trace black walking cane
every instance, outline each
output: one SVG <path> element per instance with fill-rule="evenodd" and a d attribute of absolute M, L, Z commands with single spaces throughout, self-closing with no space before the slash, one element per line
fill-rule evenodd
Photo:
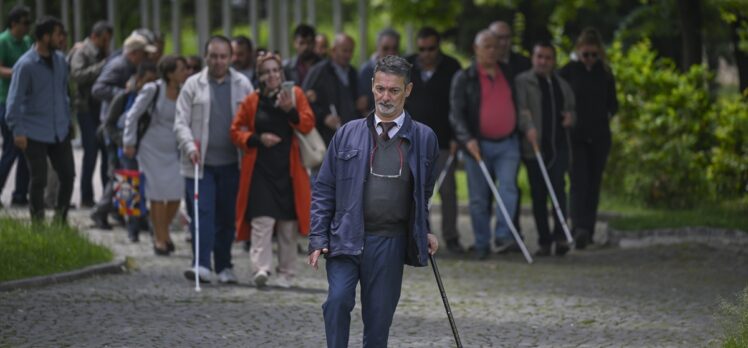
<path fill-rule="evenodd" d="M 429 256 L 432 267 L 438 286 L 440 293 L 450 324 L 454 337 L 456 345 L 459 348 L 463 347 L 461 342 L 456 324 L 447 298 L 439 271 L 437 266 L 436 261 L 433 255 L 429 254 Z"/>

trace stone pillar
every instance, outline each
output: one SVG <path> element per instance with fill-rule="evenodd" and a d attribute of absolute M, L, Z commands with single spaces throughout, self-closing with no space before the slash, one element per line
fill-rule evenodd
<path fill-rule="evenodd" d="M 341 33 L 343 31 L 342 22 L 342 7 L 341 0 L 333 0 L 332 2 L 333 16 L 333 27 L 335 34 Z"/>
<path fill-rule="evenodd" d="M 222 0 L 222 21 L 223 35 L 230 38 L 232 35 L 231 9 L 230 0 Z"/>
<path fill-rule="evenodd" d="M 69 0 L 61 0 L 61 20 L 65 28 L 69 33 L 72 32 L 70 24 L 70 15 Z M 69 39 L 75 41 L 75 38 L 69 34 Z M 2 1 L 0 0 L 0 10 L 3 10 Z M 2 23 L 0 23 L 0 28 L 2 28 Z"/>
<path fill-rule="evenodd" d="M 254 40 L 255 46 L 259 46 L 259 19 L 258 0 L 249 0 L 249 19 L 251 30 L 252 39 Z"/>
<path fill-rule="evenodd" d="M 280 21 L 279 22 L 280 29 L 279 34 L 280 38 L 279 41 L 280 47 L 281 57 L 285 59 L 285 58 L 289 57 L 289 13 L 288 0 L 280 0 L 279 3 L 280 7 L 279 12 L 280 16 L 279 17 Z"/>
<path fill-rule="evenodd" d="M 294 25 L 298 25 L 302 23 L 303 14 L 302 7 L 302 0 L 295 0 L 294 3 Z"/>
<path fill-rule="evenodd" d="M 275 51 L 279 49 L 279 45 L 278 20 L 279 19 L 278 12 L 277 4 L 275 0 L 266 0 L 266 6 L 268 18 L 268 40 L 267 49 L 270 51 Z"/>
<path fill-rule="evenodd" d="M 45 14 L 45 7 L 44 0 L 36 0 L 35 3 L 35 9 L 36 17 L 37 19 L 43 17 Z M 4 12 L 3 15 L 6 15 Z"/>
<path fill-rule="evenodd" d="M 210 29 L 209 24 L 209 7 L 208 0 L 196 0 L 195 3 L 196 18 L 198 35 L 198 49 L 199 55 L 204 55 L 203 49 L 205 45 L 209 38 Z"/>
<path fill-rule="evenodd" d="M 153 25 L 152 30 L 155 32 L 161 32 L 161 0 L 151 0 L 152 2 L 152 21 Z"/>
<path fill-rule="evenodd" d="M 412 23 L 407 23 L 405 29 L 406 54 L 410 54 L 414 52 L 415 51 L 414 34 L 414 28 Z"/>
<path fill-rule="evenodd" d="M 148 0 L 140 0 L 139 3 L 140 26 L 142 28 L 149 28 L 150 22 L 149 24 L 148 7 Z"/>
<path fill-rule="evenodd" d="M 358 0 L 358 9 L 359 31 L 359 36 L 358 40 L 359 46 L 359 62 L 361 66 L 367 61 L 368 57 L 368 34 L 367 36 L 368 29 L 367 12 L 368 0 Z"/>
<path fill-rule="evenodd" d="M 82 40 L 83 36 L 82 23 L 82 0 L 73 0 L 73 15 L 74 19 L 73 24 L 74 29 L 73 32 L 75 42 Z"/>
<path fill-rule="evenodd" d="M 181 46 L 181 0 L 171 0 L 171 27 L 173 47 L 173 54 L 181 54 L 182 49 Z"/>
<path fill-rule="evenodd" d="M 307 17 L 306 21 L 308 25 L 316 26 L 316 5 L 315 0 L 307 0 Z"/>
<path fill-rule="evenodd" d="M 112 39 L 110 43 L 110 51 L 114 51 L 114 49 L 120 45 L 122 41 L 120 30 L 117 24 L 116 11 L 116 0 L 107 0 L 107 20 L 112 27 L 113 31 Z"/>

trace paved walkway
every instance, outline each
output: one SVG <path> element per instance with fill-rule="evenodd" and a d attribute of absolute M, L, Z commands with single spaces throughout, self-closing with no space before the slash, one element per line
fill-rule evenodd
<path fill-rule="evenodd" d="M 520 255 L 495 256 L 484 262 L 449 255 L 442 250 L 439 264 L 464 346 L 543 347 L 691 347 L 708 345 L 720 336 L 721 330 L 715 317 L 720 299 L 730 298 L 744 287 L 748 278 L 748 254 L 693 245 L 637 249 L 598 249 L 581 252 L 573 251 L 565 257 L 538 259 L 534 265 L 526 265 Z M 172 235 L 177 244 L 177 253 L 170 257 L 154 257 L 147 236 L 138 244 L 128 244 L 125 231 L 120 228 L 113 231 L 86 230 L 91 238 L 114 249 L 117 254 L 133 256 L 138 269 L 127 274 L 96 277 L 75 282 L 34 289 L 0 293 L 0 346 L 23 346 L 130 347 L 163 346 L 319 347 L 324 345 L 324 333 L 320 307 L 326 296 L 325 267 L 316 272 L 306 266 L 301 256 L 298 262 L 299 274 L 295 288 L 258 290 L 251 282 L 249 256 L 237 245 L 233 251 L 235 268 L 241 283 L 234 286 L 206 285 L 200 294 L 181 274 L 191 259 L 183 231 Z M 407 267 L 401 301 L 391 330 L 390 347 L 453 346 L 451 332 L 431 269 Z M 360 346 L 362 329 L 360 307 L 355 307 L 351 332 L 351 347 Z M 530 217 L 524 217 L 521 223 L 534 251 L 536 237 Z M 470 243 L 469 218 L 462 216 L 459 223 L 466 244 Z M 87 224 L 87 211 L 74 211 L 75 223 Z"/>

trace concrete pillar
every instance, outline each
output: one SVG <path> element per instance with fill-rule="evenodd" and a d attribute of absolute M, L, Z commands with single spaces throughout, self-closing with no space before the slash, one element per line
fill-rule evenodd
<path fill-rule="evenodd" d="M 116 0 L 107 0 L 107 19 L 109 23 L 113 28 L 113 32 L 112 39 L 110 43 L 110 50 L 112 51 L 121 44 L 122 40 L 121 35 L 121 31 L 117 25 L 116 10 Z"/>
<path fill-rule="evenodd" d="M 368 29 L 367 12 L 368 0 L 358 0 L 358 9 L 359 31 L 359 36 L 358 40 L 359 46 L 359 62 L 362 66 L 368 59 Z"/>
<path fill-rule="evenodd" d="M 222 0 L 222 21 L 223 35 L 230 38 L 232 35 L 231 9 L 230 0 Z"/>
<path fill-rule="evenodd" d="M 316 4 L 315 0 L 307 0 L 307 17 L 306 21 L 308 25 L 316 26 Z"/>
<path fill-rule="evenodd" d="M 151 0 L 152 2 L 152 21 L 153 25 L 152 30 L 155 32 L 161 32 L 161 0 Z"/>
<path fill-rule="evenodd" d="M 181 54 L 182 51 L 181 46 L 181 0 L 171 0 L 171 26 L 173 49 L 173 54 Z"/>
<path fill-rule="evenodd" d="M 148 13 L 149 12 L 148 7 L 148 0 L 140 0 L 139 3 L 140 26 L 142 28 L 149 28 L 150 23 Z"/>
<path fill-rule="evenodd" d="M 415 52 L 414 32 L 414 28 L 412 23 L 407 23 L 405 29 L 406 54 L 410 54 L 414 52 Z"/>
<path fill-rule="evenodd" d="M 303 13 L 302 4 L 302 0 L 295 0 L 294 3 L 294 25 L 298 25 L 302 23 Z"/>
<path fill-rule="evenodd" d="M 209 26 L 209 7 L 208 0 L 196 0 L 195 3 L 196 7 L 195 9 L 197 25 L 198 37 L 198 51 L 200 55 L 204 54 L 203 50 L 205 45 L 209 38 L 210 29 Z"/>
<path fill-rule="evenodd" d="M 45 7 L 44 0 L 36 0 L 35 3 L 35 8 L 36 18 L 40 18 L 44 16 L 45 14 Z"/>
<path fill-rule="evenodd" d="M 280 0 L 280 7 L 279 11 L 280 17 L 280 23 L 279 21 L 280 30 L 279 34 L 280 38 L 279 42 L 280 46 L 281 57 L 285 58 L 289 57 L 289 13 L 288 0 Z"/>
<path fill-rule="evenodd" d="M 74 39 L 76 42 L 82 40 L 83 36 L 82 21 L 82 0 L 73 0 L 73 18 L 74 16 L 73 27 L 74 27 L 73 34 Z"/>
<path fill-rule="evenodd" d="M 259 46 L 259 17 L 258 0 L 249 0 L 249 23 L 250 21 L 252 39 L 254 40 L 255 46 Z"/>
<path fill-rule="evenodd" d="M 70 13 L 69 0 L 61 0 L 61 13 L 60 17 L 64 27 L 65 27 L 68 32 L 71 32 L 70 19 Z M 3 8 L 2 5 L 2 1 L 0 0 L 0 10 L 4 9 Z M 74 40 L 73 36 L 68 38 Z M 2 24 L 0 22 L 0 28 L 2 28 Z"/>
<path fill-rule="evenodd" d="M 332 1 L 333 13 L 333 28 L 336 34 L 343 32 L 342 19 L 342 7 L 341 0 L 334 0 Z"/>
<path fill-rule="evenodd" d="M 0 0 L 0 12 L 2 12 L 2 15 L 0 15 L 0 28 L 5 28 L 4 21 L 5 14 L 4 1 L 2 0 Z"/>
<path fill-rule="evenodd" d="M 266 8 L 268 16 L 268 42 L 267 47 L 269 51 L 274 51 L 279 49 L 279 45 L 278 20 L 279 19 L 277 5 L 276 1 L 272 0 L 266 0 Z"/>

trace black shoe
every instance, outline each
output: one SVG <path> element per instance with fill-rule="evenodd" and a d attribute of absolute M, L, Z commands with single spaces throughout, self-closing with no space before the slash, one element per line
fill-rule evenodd
<path fill-rule="evenodd" d="M 548 245 L 542 245 L 534 254 L 535 256 L 540 257 L 546 257 L 551 255 L 551 247 Z"/>
<path fill-rule="evenodd" d="M 154 254 L 158 256 L 169 256 L 171 252 L 169 250 L 168 245 L 166 249 L 161 249 L 157 247 L 154 244 L 153 251 L 154 249 Z"/>
<path fill-rule="evenodd" d="M 574 236 L 576 249 L 580 250 L 584 250 L 586 247 L 590 238 L 589 236 L 589 232 L 586 230 L 582 229 L 578 229 L 575 234 Z"/>
<path fill-rule="evenodd" d="M 488 248 L 484 248 L 486 249 L 475 249 L 474 253 L 477 260 L 487 260 L 490 254 L 490 249 Z"/>
<path fill-rule="evenodd" d="M 498 250 L 497 251 L 498 254 L 503 254 L 516 253 L 521 252 L 521 250 L 519 246 L 516 242 L 517 241 L 508 241 L 504 242 L 498 241 L 495 244 Z"/>
<path fill-rule="evenodd" d="M 455 254 L 463 254 L 465 251 L 461 245 L 460 246 L 459 240 L 455 238 L 456 239 L 451 239 L 446 241 L 446 247 L 449 252 Z"/>
<path fill-rule="evenodd" d="M 85 199 L 87 200 L 82 200 L 79 206 L 81 207 L 79 208 L 89 209 L 94 207 L 95 206 L 95 202 L 92 200 Z"/>
<path fill-rule="evenodd" d="M 570 249 L 569 244 L 565 241 L 557 241 L 555 247 L 555 255 L 558 256 L 564 256 Z"/>
<path fill-rule="evenodd" d="M 11 207 L 19 207 L 17 208 L 27 207 L 29 203 L 28 200 L 24 199 L 12 199 L 11 202 Z"/>
<path fill-rule="evenodd" d="M 100 229 L 103 230 L 110 230 L 113 228 L 112 227 L 108 222 L 105 214 L 95 212 L 90 215 L 90 217 L 94 223 L 94 228 Z"/>
<path fill-rule="evenodd" d="M 139 231 L 136 225 L 130 224 L 127 229 L 128 233 L 128 237 L 131 242 L 135 243 L 139 242 Z"/>
<path fill-rule="evenodd" d="M 167 241 L 166 244 L 168 252 L 171 253 L 175 251 L 175 246 L 173 242 L 171 241 Z"/>

